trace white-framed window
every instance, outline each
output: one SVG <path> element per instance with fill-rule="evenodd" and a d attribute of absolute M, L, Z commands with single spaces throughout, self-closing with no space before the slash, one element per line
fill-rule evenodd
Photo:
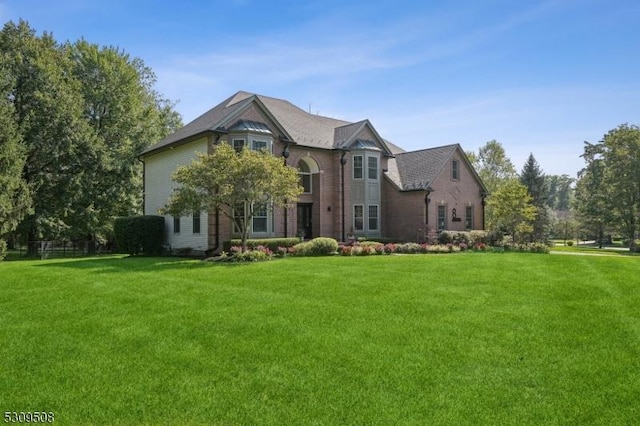
<path fill-rule="evenodd" d="M 201 214 L 200 210 L 195 210 L 193 211 L 192 226 L 192 233 L 197 234 L 201 233 Z"/>
<path fill-rule="evenodd" d="M 452 180 L 459 180 L 460 178 L 459 161 L 457 160 L 452 160 L 451 167 L 451 173 Z"/>
<path fill-rule="evenodd" d="M 353 158 L 353 178 L 356 179 L 362 179 L 363 177 L 363 156 L 361 155 L 354 155 Z"/>
<path fill-rule="evenodd" d="M 241 152 L 245 145 L 245 139 L 243 138 L 234 138 L 232 141 L 232 145 L 235 151 L 237 152 Z"/>
<path fill-rule="evenodd" d="M 373 156 L 368 156 L 368 161 L 367 159 L 368 165 L 368 179 L 373 180 L 377 180 L 378 178 L 378 158 Z"/>
<path fill-rule="evenodd" d="M 177 234 L 181 232 L 181 218 L 179 217 L 175 217 L 174 215 L 173 220 L 173 230 L 174 234 Z"/>
<path fill-rule="evenodd" d="M 465 227 L 468 231 L 469 230 L 473 229 L 473 206 L 466 206 L 465 211 Z"/>
<path fill-rule="evenodd" d="M 371 231 L 375 231 L 379 229 L 378 227 L 379 221 L 379 210 L 378 205 L 369 205 L 368 208 L 368 225 L 369 225 L 368 229 Z"/>
<path fill-rule="evenodd" d="M 255 204 L 253 207 L 252 230 L 253 233 L 268 233 L 268 210 L 266 204 Z"/>
<path fill-rule="evenodd" d="M 447 220 L 446 205 L 438 205 L 437 214 L 437 223 L 438 229 L 439 231 L 448 229 L 446 227 Z"/>
<path fill-rule="evenodd" d="M 298 168 L 300 179 L 300 185 L 302 186 L 304 194 L 312 194 L 312 175 L 309 166 L 306 162 L 301 160 L 298 164 Z"/>
<path fill-rule="evenodd" d="M 255 151 L 266 150 L 266 151 L 270 151 L 270 142 L 266 140 L 256 139 L 252 139 L 251 142 L 251 149 Z"/>
<path fill-rule="evenodd" d="M 364 229 L 364 206 L 362 205 L 354 205 L 353 208 L 353 218 L 354 230 L 357 231 L 363 231 Z"/>

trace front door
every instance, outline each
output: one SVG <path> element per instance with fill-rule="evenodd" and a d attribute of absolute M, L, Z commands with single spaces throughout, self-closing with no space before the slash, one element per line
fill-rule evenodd
<path fill-rule="evenodd" d="M 312 238 L 312 203 L 298 203 L 297 206 L 297 235 L 302 237 L 306 240 Z"/>

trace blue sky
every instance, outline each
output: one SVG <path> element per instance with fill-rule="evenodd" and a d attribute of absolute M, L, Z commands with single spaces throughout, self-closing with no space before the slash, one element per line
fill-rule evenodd
<path fill-rule="evenodd" d="M 107 2 L 80 0 L 60 1 L 0 0 L 0 22 L 25 19 L 39 32 L 50 31 L 58 41 L 85 39 L 96 44 L 117 46 L 141 59 L 157 73 L 157 90 L 173 101 L 186 123 L 240 89 L 287 100 L 314 113 L 352 121 L 368 118 L 381 135 L 409 151 L 458 142 L 466 150 L 476 150 L 491 138 L 500 141 L 519 172 L 532 152 L 546 174 L 575 174 L 584 165 L 580 156 L 584 141 L 597 142 L 606 132 L 623 123 L 640 124 L 640 28 L 637 23 L 640 12 L 638 0 L 572 0 L 524 1 L 517 0 L 403 1 L 292 0 L 162 1 L 111 0 Z"/>

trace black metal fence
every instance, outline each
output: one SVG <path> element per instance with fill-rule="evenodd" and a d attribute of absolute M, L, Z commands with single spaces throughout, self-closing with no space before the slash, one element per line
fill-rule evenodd
<path fill-rule="evenodd" d="M 30 257 L 44 259 L 67 257 L 75 257 L 90 256 L 102 254 L 107 254 L 112 252 L 112 247 L 108 244 L 104 244 L 94 241 L 32 241 L 28 242 L 26 246 L 21 246 L 17 248 L 20 256 Z"/>

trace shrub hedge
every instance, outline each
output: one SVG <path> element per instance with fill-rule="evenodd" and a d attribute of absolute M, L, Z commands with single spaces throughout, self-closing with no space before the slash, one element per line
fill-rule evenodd
<path fill-rule="evenodd" d="M 144 216 L 139 216 L 117 217 L 114 223 L 114 233 L 118 251 L 133 255 L 137 255 L 141 254 L 146 256 L 159 255 L 162 251 L 162 244 L 164 237 L 165 218 L 161 216 L 146 215 Z"/>

